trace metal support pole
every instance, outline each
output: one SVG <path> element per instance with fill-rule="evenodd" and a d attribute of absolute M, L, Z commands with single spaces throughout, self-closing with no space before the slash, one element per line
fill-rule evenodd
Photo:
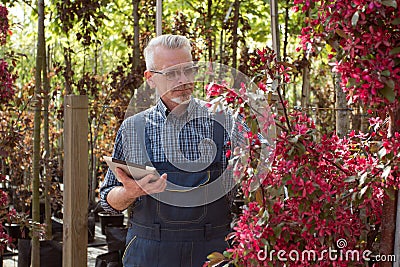
<path fill-rule="evenodd" d="M 278 4 L 277 0 L 270 0 L 270 4 L 271 22 L 271 31 L 272 35 L 273 49 L 275 52 L 277 56 L 277 60 L 280 60 L 280 48 L 279 29 L 278 10 Z"/>
<path fill-rule="evenodd" d="M 397 193 L 397 205 L 396 220 L 395 237 L 394 250 L 395 260 L 393 263 L 393 267 L 400 267 L 400 189 Z"/>
<path fill-rule="evenodd" d="M 162 0 L 157 0 L 156 3 L 156 35 L 158 36 L 162 35 Z"/>

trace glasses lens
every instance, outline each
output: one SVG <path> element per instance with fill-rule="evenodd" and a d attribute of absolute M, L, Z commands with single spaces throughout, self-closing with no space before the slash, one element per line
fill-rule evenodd
<path fill-rule="evenodd" d="M 167 80 L 174 80 L 178 79 L 180 75 L 180 71 L 178 70 L 170 70 L 172 71 L 168 71 L 164 73 L 165 76 Z"/>
<path fill-rule="evenodd" d="M 195 75 L 197 71 L 197 67 L 193 66 L 185 68 L 183 70 L 185 76 L 191 76 Z"/>
<path fill-rule="evenodd" d="M 176 80 L 178 80 L 180 77 L 182 72 L 187 77 L 192 77 L 196 73 L 198 68 L 195 66 L 192 66 L 188 67 L 181 69 L 170 70 L 163 73 L 162 73 L 166 78 L 166 79 L 171 81 Z"/>

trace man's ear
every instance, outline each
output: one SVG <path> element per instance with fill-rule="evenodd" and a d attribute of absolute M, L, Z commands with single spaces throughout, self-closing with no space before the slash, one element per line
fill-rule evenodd
<path fill-rule="evenodd" d="M 144 72 L 144 76 L 147 82 L 150 87 L 151 88 L 155 88 L 156 86 L 154 81 L 153 80 L 153 73 L 147 70 Z"/>

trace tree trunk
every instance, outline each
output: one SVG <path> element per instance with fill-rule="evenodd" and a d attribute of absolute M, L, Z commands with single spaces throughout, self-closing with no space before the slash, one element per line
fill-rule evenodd
<path fill-rule="evenodd" d="M 96 118 L 93 118 L 93 119 L 90 124 L 89 131 L 90 140 L 89 145 L 90 160 L 89 163 L 90 164 L 89 169 L 88 177 L 90 177 L 88 185 L 89 185 L 89 207 L 94 207 L 96 194 L 95 196 L 95 191 L 97 187 L 97 176 L 96 169 L 97 163 L 95 154 L 95 150 L 97 139 L 97 134 L 93 133 L 93 131 L 97 131 L 98 127 L 95 127 L 99 125 L 97 125 Z"/>
<path fill-rule="evenodd" d="M 140 52 L 139 39 L 140 35 L 139 18 L 139 0 L 132 0 L 133 10 L 132 14 L 134 22 L 134 39 L 133 58 L 133 69 L 136 70 L 139 64 L 140 60 Z"/>
<path fill-rule="evenodd" d="M 288 43 L 289 19 L 289 0 L 286 0 L 285 13 L 285 29 L 284 33 L 283 50 L 283 61 L 286 61 L 287 59 L 287 49 Z"/>
<path fill-rule="evenodd" d="M 283 61 L 286 62 L 287 60 L 287 52 L 288 40 L 289 22 L 289 0 L 286 0 L 285 13 L 285 17 L 284 28 L 285 26 L 283 45 Z M 288 86 L 285 82 L 282 87 L 283 91 L 283 93 L 282 93 L 285 99 L 289 99 L 289 96 L 287 96 L 287 90 Z"/>
<path fill-rule="evenodd" d="M 302 72 L 302 89 L 301 100 L 301 104 L 303 108 L 308 108 L 310 103 L 310 64 L 305 55 L 302 60 L 302 67 L 303 65 Z"/>
<path fill-rule="evenodd" d="M 49 79 L 47 75 L 48 71 L 46 70 L 48 65 L 45 56 L 43 58 L 42 72 L 44 92 L 44 109 L 43 113 L 44 121 L 43 128 L 44 148 L 45 152 L 44 153 L 44 190 L 45 212 L 46 236 L 47 241 L 52 239 L 52 231 L 51 208 L 51 194 L 50 190 L 51 186 L 51 181 L 52 179 L 49 166 L 50 152 L 49 129 L 49 102 L 50 86 Z M 43 46 L 43 56 L 46 55 L 46 48 L 45 39 L 44 37 Z"/>
<path fill-rule="evenodd" d="M 72 76 L 71 59 L 71 52 L 70 48 L 64 48 L 64 52 L 65 70 L 64 74 L 65 84 L 65 95 L 68 95 L 72 93 L 72 84 L 71 80 Z"/>
<path fill-rule="evenodd" d="M 382 213 L 381 232 L 380 251 L 380 255 L 393 255 L 395 251 L 394 247 L 396 232 L 396 224 L 397 202 L 397 198 L 391 199 L 387 196 L 384 200 Z M 388 137 L 393 137 L 394 133 L 400 131 L 400 124 L 399 126 L 400 118 L 400 107 L 396 107 L 396 110 L 390 110 L 389 115 L 390 121 L 389 119 Z M 398 191 L 393 188 L 387 188 L 391 191 L 390 195 L 394 196 L 398 196 Z M 391 267 L 393 263 L 391 262 L 382 262 L 380 266 L 385 267 Z M 398 228 L 397 231 L 400 231 Z"/>
<path fill-rule="evenodd" d="M 362 108 L 360 107 L 356 107 L 353 111 L 353 112 L 350 117 L 351 117 L 350 121 L 351 123 L 351 127 L 348 128 L 357 132 L 360 131 L 361 131 L 362 115 Z"/>
<path fill-rule="evenodd" d="M 233 20 L 232 39 L 232 67 L 233 69 L 237 69 L 237 58 L 238 40 L 239 40 L 238 36 L 238 32 L 239 16 L 240 4 L 239 0 L 235 0 L 234 3 L 234 15 Z"/>
<path fill-rule="evenodd" d="M 32 219 L 33 223 L 32 232 L 32 246 L 31 263 L 32 267 L 40 267 L 40 248 L 38 228 L 37 226 L 40 222 L 39 185 L 40 167 L 39 163 L 40 157 L 40 137 L 41 115 L 41 92 L 42 84 L 41 73 L 42 73 L 44 57 L 43 51 L 45 51 L 44 44 L 44 0 L 38 0 L 38 37 L 36 55 L 35 91 L 34 127 L 33 150 L 33 168 L 32 191 Z"/>
<path fill-rule="evenodd" d="M 340 85 L 341 78 L 340 74 L 336 73 L 337 74 L 333 74 L 335 91 L 336 97 L 335 105 L 336 111 L 336 131 L 337 135 L 341 138 L 345 136 L 348 133 L 349 129 L 349 119 L 347 107 L 346 93 L 344 92 L 343 91 Z"/>
<path fill-rule="evenodd" d="M 206 33 L 208 53 L 208 59 L 211 63 L 213 60 L 213 38 L 212 19 L 212 4 L 213 4 L 212 0 L 208 0 L 207 3 L 207 14 L 206 29 Z"/>

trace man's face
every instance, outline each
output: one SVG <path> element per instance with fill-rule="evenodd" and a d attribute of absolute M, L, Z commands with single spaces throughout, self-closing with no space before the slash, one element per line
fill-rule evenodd
<path fill-rule="evenodd" d="M 147 77 L 148 83 L 152 88 L 156 88 L 158 93 L 163 101 L 170 110 L 174 109 L 176 106 L 189 100 L 194 88 L 194 72 L 191 53 L 185 49 L 168 49 L 160 46 L 155 48 L 154 55 L 154 70 L 145 72 L 145 76 Z"/>

